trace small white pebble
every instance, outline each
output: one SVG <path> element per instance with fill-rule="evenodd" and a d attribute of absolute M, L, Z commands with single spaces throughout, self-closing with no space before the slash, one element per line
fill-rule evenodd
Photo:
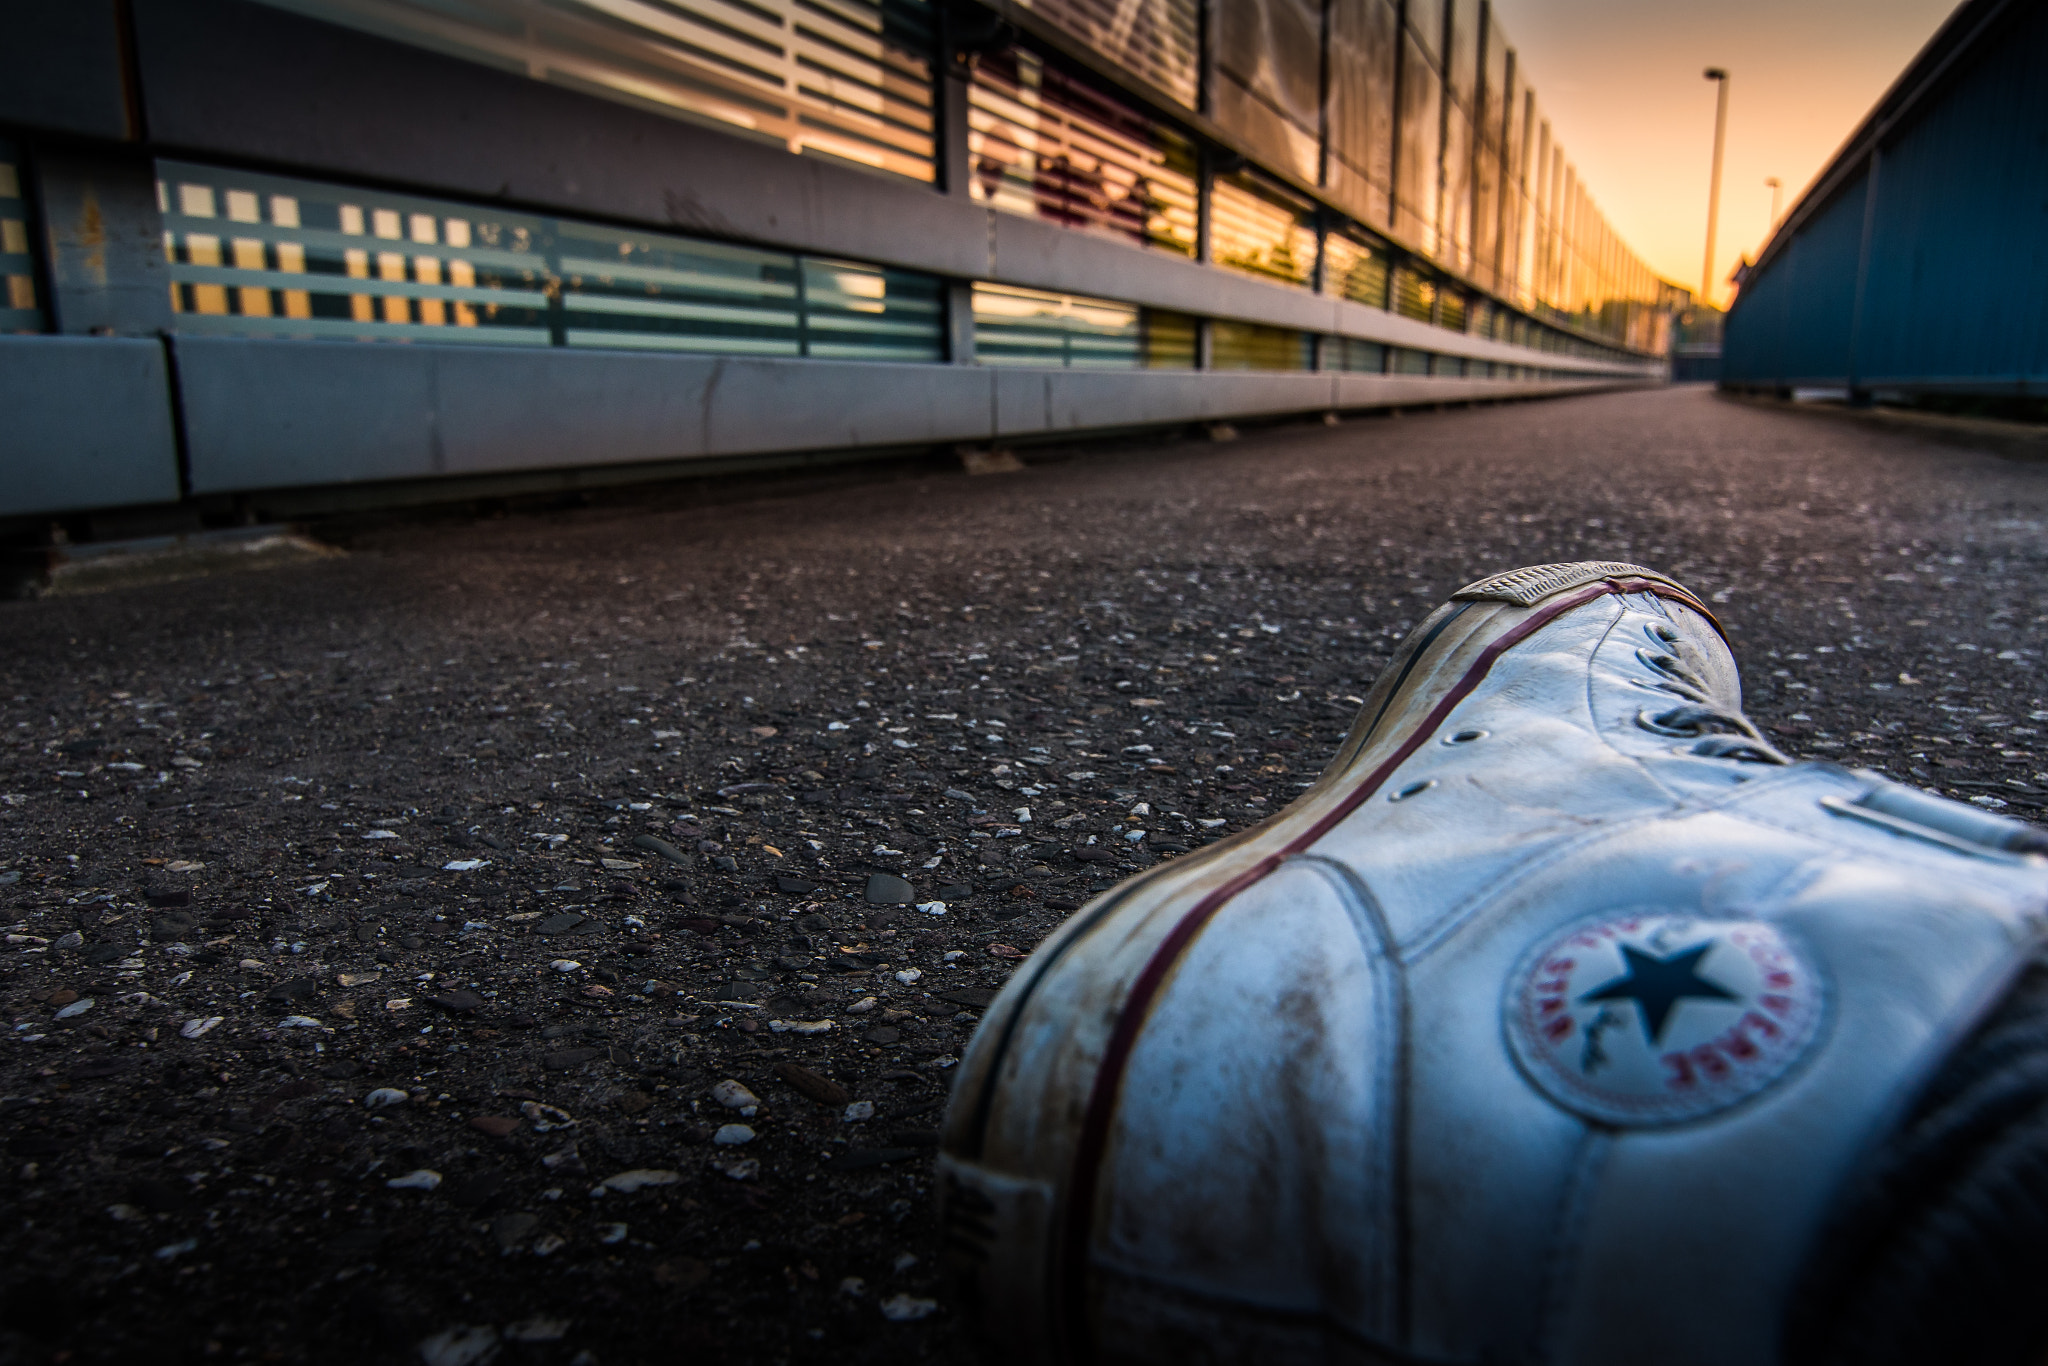
<path fill-rule="evenodd" d="M 758 1097 L 742 1083 L 735 1079 L 726 1079 L 712 1087 L 710 1093 L 712 1099 L 724 1107 L 739 1110 L 750 1117 L 761 1102 Z"/>
<path fill-rule="evenodd" d="M 914 1297 L 906 1293 L 901 1293 L 881 1303 L 880 1309 L 884 1317 L 893 1322 L 911 1322 L 921 1320 L 936 1312 L 938 1306 L 935 1300 Z"/>
<path fill-rule="evenodd" d="M 712 1140 L 715 1145 L 724 1146 L 737 1146 L 751 1142 L 757 1136 L 755 1130 L 744 1124 L 732 1123 L 721 1126 L 715 1133 Z"/>
<path fill-rule="evenodd" d="M 923 975 L 921 969 L 909 968 L 894 973 L 895 980 L 906 986 L 915 984 Z"/>
<path fill-rule="evenodd" d="M 843 1111 L 843 1121 L 849 1123 L 862 1122 L 873 1119 L 875 1112 L 874 1104 L 867 1100 L 859 1100 L 848 1104 Z"/>

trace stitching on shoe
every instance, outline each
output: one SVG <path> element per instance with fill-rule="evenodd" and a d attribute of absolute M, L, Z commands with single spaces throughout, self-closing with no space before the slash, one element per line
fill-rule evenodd
<path fill-rule="evenodd" d="M 1537 1321 L 1533 1339 L 1538 1345 L 1537 1360 L 1558 1361 L 1563 1359 L 1563 1339 L 1570 1311 L 1579 1251 L 1584 1247 L 1582 1233 L 1590 1218 L 1595 1194 L 1614 1145 L 1614 1132 L 1590 1123 L 1583 1130 L 1551 1226 L 1550 1250 L 1536 1310 Z"/>
<path fill-rule="evenodd" d="M 1409 975 L 1390 921 L 1377 895 L 1355 869 L 1332 858 L 1311 852 L 1294 856 L 1289 861 L 1321 876 L 1347 905 L 1370 954 L 1373 976 L 1384 992 L 1374 1019 L 1394 1045 L 1383 1057 L 1388 1066 L 1387 1088 L 1393 1103 L 1375 1111 L 1382 1118 L 1375 1126 L 1387 1157 L 1388 1198 L 1392 1212 L 1391 1285 L 1386 1287 L 1380 1322 L 1390 1325 L 1395 1341 L 1406 1342 L 1410 1328 L 1411 1244 L 1412 1216 L 1408 1188 L 1411 1164 L 1408 1144 L 1412 1070 L 1411 1038 L 1403 1026 L 1408 1016 Z"/>

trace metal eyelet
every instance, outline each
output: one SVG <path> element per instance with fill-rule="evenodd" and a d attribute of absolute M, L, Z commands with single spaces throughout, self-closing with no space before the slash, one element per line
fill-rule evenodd
<path fill-rule="evenodd" d="M 1431 779 L 1412 783 L 1391 794 L 1388 799 L 1391 802 L 1403 801 L 1419 794 L 1435 786 L 1437 780 Z"/>
<path fill-rule="evenodd" d="M 1652 670 L 1665 677 L 1673 677 L 1678 675 L 1683 666 L 1682 661 L 1675 656 L 1667 653 L 1655 653 L 1639 649 L 1635 652 L 1639 661 Z"/>
<path fill-rule="evenodd" d="M 1461 745 L 1471 743 L 1489 736 L 1490 732 L 1483 729 L 1469 728 L 1457 732 L 1444 738 L 1442 743 L 1446 745 Z"/>

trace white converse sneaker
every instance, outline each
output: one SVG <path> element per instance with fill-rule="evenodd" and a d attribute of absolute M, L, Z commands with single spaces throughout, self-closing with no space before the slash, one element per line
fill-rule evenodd
<path fill-rule="evenodd" d="M 1042 945 L 988 1010 L 960 1067 L 941 1153 L 945 1224 L 971 1310 L 1012 1359 L 1034 1362 L 1362 1362 L 1765 1363 L 1776 1360 L 1788 1289 L 1845 1175 L 2036 945 L 2048 897 L 2047 847 L 2033 828 L 1827 763 L 1790 763 L 1742 716 L 1736 667 L 1708 609 L 1671 579 L 1629 564 L 1589 563 L 1521 569 L 1467 587 L 1411 634 L 1328 771 L 1298 802 L 1251 831 L 1141 875 L 1097 899 Z"/>

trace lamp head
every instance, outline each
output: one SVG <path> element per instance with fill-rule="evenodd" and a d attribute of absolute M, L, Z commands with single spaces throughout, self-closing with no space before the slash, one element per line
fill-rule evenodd
<path fill-rule="evenodd" d="M 1703 74 L 1705 79 L 1717 81 L 1724 81 L 1728 79 L 1728 73 L 1723 69 L 1715 67 L 1708 67 Z"/>

